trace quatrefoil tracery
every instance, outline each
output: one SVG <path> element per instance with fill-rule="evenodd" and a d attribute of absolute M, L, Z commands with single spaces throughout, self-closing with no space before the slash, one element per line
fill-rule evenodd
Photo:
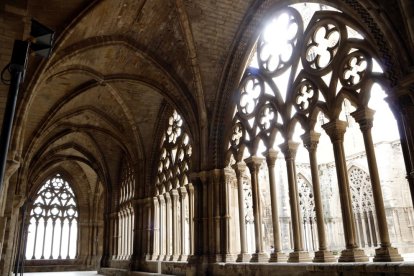
<path fill-rule="evenodd" d="M 338 23 L 325 19 L 320 21 L 309 29 L 307 36 L 305 38 L 306 43 L 304 51 L 302 51 L 302 61 L 305 68 L 312 71 L 327 73 L 327 71 L 331 69 L 330 65 L 332 64 L 340 46 L 342 40 L 346 39 L 346 31 L 342 30 L 346 27 L 341 28 Z"/>
<path fill-rule="evenodd" d="M 301 113 L 308 113 L 313 106 L 317 103 L 318 97 L 318 90 L 316 86 L 312 82 L 308 80 L 304 80 L 296 87 L 295 94 L 294 105 L 297 111 Z"/>
<path fill-rule="evenodd" d="M 372 59 L 368 58 L 367 55 L 360 50 L 357 50 L 347 55 L 341 65 L 342 73 L 341 71 L 340 78 L 341 84 L 346 87 L 354 88 L 358 88 L 365 78 L 368 70 L 369 72 L 372 68 Z"/>

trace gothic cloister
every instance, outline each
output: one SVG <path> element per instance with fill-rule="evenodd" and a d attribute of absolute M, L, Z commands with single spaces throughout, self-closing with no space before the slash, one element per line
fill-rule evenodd
<path fill-rule="evenodd" d="M 14 39 L 28 39 L 32 17 L 56 31 L 52 55 L 47 60 L 31 54 L 17 103 L 4 180 L 0 187 L 0 275 L 10 275 L 21 272 L 96 271 L 103 275 L 142 275 L 147 272 L 177 275 L 414 275 L 414 2 L 407 0 L 328 0 L 324 1 L 276 0 L 139 0 L 72 0 L 4 0 L 0 5 L 0 65 L 4 68 L 9 63 Z M 0 122 L 4 120 L 8 86 L 0 84 Z"/>

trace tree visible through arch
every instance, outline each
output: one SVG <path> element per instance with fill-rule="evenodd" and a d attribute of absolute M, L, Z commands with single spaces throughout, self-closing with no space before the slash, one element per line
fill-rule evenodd
<path fill-rule="evenodd" d="M 76 258 L 77 250 L 78 222 L 78 209 L 75 195 L 69 183 L 59 173 L 45 181 L 37 193 L 32 205 L 29 210 L 29 223 L 26 244 L 26 259 L 31 259 L 35 260 L 44 259 L 72 259 Z"/>

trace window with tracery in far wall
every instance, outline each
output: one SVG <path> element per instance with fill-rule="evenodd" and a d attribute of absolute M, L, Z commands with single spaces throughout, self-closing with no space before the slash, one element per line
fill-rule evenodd
<path fill-rule="evenodd" d="M 357 238 L 362 247 L 366 246 L 370 247 L 378 245 L 375 209 L 372 191 L 372 187 L 370 177 L 366 172 L 355 166 L 352 166 L 348 171 L 352 200 L 352 204 L 355 224 L 357 229 Z"/>
<path fill-rule="evenodd" d="M 156 185 L 159 190 L 170 191 L 173 187 L 178 187 L 188 183 L 188 174 L 191 163 L 192 148 L 188 134 L 183 129 L 183 121 L 180 115 L 179 115 L 175 109 L 169 118 L 167 127 L 162 139 L 161 154 L 159 161 Z"/>
<path fill-rule="evenodd" d="M 317 247 L 317 235 L 315 206 L 313 192 L 312 187 L 310 183 L 302 174 L 298 174 L 297 177 L 298 190 L 299 198 L 299 202 L 301 213 L 302 224 L 304 236 L 304 245 L 306 250 L 311 251 L 316 251 Z"/>
<path fill-rule="evenodd" d="M 78 222 L 78 209 L 75 195 L 69 183 L 63 178 L 61 174 L 57 174 L 46 181 L 37 193 L 32 205 L 28 210 L 29 216 L 29 222 L 26 245 L 26 259 L 38 260 L 45 259 L 72 259 L 76 258 L 77 250 Z"/>
<path fill-rule="evenodd" d="M 190 138 L 184 127 L 184 122 L 178 111 L 174 110 L 169 117 L 161 141 L 159 162 L 158 163 L 158 169 L 155 183 L 156 189 L 156 196 L 164 198 L 165 194 L 169 193 L 173 190 L 178 192 L 178 188 L 185 188 L 189 181 L 189 174 L 191 166 L 192 147 Z M 187 255 L 190 250 L 190 240 L 189 225 L 190 221 L 189 214 L 189 204 L 188 195 L 181 199 L 184 212 L 184 226 L 181 222 L 181 204 L 177 203 L 177 226 L 179 232 L 184 232 L 185 237 L 183 254 Z M 167 229 L 166 220 L 167 211 L 159 209 L 159 226 L 160 230 L 158 234 L 160 243 L 155 245 L 160 247 L 160 253 L 165 255 L 167 247 L 172 251 L 172 238 L 168 238 L 169 244 L 164 244 L 167 236 L 172 237 L 172 224 Z M 168 218 L 172 221 L 172 217 Z"/>
<path fill-rule="evenodd" d="M 120 177 L 120 184 L 119 203 L 120 205 L 118 215 L 118 250 L 117 255 L 118 259 L 126 259 L 130 257 L 133 253 L 134 225 L 135 215 L 133 206 L 132 201 L 134 197 L 135 191 L 135 182 L 134 171 L 126 159 L 124 158 L 122 162 L 121 172 Z"/>

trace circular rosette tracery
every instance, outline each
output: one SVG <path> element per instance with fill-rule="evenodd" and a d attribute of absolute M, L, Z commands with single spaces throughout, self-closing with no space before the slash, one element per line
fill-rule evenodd
<path fill-rule="evenodd" d="M 308 114 L 311 110 L 316 104 L 318 100 L 318 89 L 316 85 L 312 82 L 310 80 L 304 79 L 306 80 L 301 81 L 296 87 L 294 91 L 294 103 L 293 103 L 297 111 L 298 112 L 302 114 Z"/>
<path fill-rule="evenodd" d="M 182 123 L 183 123 L 181 118 L 175 110 L 174 111 L 170 118 L 169 117 L 168 126 L 166 131 L 167 137 L 167 142 L 175 144 L 177 140 L 177 138 L 181 135 L 181 131 Z"/>
<path fill-rule="evenodd" d="M 275 109 L 270 103 L 265 103 L 260 109 L 256 116 L 256 121 L 259 128 L 261 132 L 267 132 L 271 130 L 273 126 L 277 123 L 277 113 Z"/>
<path fill-rule="evenodd" d="M 358 50 L 348 54 L 341 64 L 340 80 L 342 85 L 349 88 L 355 88 L 359 87 L 364 80 L 367 74 L 372 68 L 372 59 L 367 56 L 366 54 L 359 50 Z"/>
<path fill-rule="evenodd" d="M 238 110 L 243 116 L 248 116 L 255 112 L 258 102 L 261 97 L 264 93 L 264 89 L 265 89 L 263 80 L 257 76 L 250 74 L 241 82 L 240 89 L 240 99 L 237 105 Z"/>
<path fill-rule="evenodd" d="M 302 51 L 302 61 L 304 68 L 310 71 L 315 72 L 315 71 L 324 74 L 331 70 L 331 65 L 334 60 L 342 41 L 346 39 L 346 29 L 341 27 L 335 22 L 326 19 L 324 20 L 320 20 L 309 29 L 305 38 L 304 51 Z"/>
<path fill-rule="evenodd" d="M 232 133 L 230 141 L 232 147 L 236 149 L 240 147 L 240 146 L 243 142 L 245 137 L 245 130 L 243 126 L 240 122 L 236 122 L 238 123 L 235 123 L 232 129 Z"/>
<path fill-rule="evenodd" d="M 297 44 L 299 38 L 303 32 L 303 24 L 301 16 L 297 10 L 293 8 L 287 8 L 278 13 L 270 22 L 267 27 L 260 36 L 257 48 L 257 57 L 259 66 L 262 72 L 274 76 L 278 75 L 285 71 L 291 64 L 293 60 L 295 50 L 294 49 Z"/>

